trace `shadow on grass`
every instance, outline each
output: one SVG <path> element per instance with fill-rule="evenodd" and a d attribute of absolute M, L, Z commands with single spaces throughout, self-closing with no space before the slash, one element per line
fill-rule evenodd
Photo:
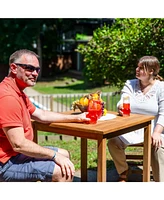
<path fill-rule="evenodd" d="M 83 87 L 83 90 L 92 89 L 93 88 L 94 90 L 94 87 L 92 86 L 87 85 L 83 83 L 79 83 L 79 84 L 68 85 L 64 86 L 55 86 L 52 88 L 59 89 L 63 89 L 76 90 L 74 91 L 78 90 L 82 90 Z"/>
<path fill-rule="evenodd" d="M 110 182 L 114 182 L 118 179 L 118 175 L 113 162 L 112 160 L 108 160 L 106 161 L 107 169 L 107 181 Z M 88 167 L 87 171 L 87 175 L 88 181 L 86 182 L 97 182 L 97 167 Z M 73 182 L 81 182 L 81 174 L 80 169 L 75 175 Z M 97 159 L 95 159 L 94 162 L 97 162 Z"/>
<path fill-rule="evenodd" d="M 142 169 L 135 163 L 132 164 L 134 165 L 129 165 L 131 169 L 131 172 L 128 177 L 128 182 L 142 182 Z M 112 160 L 107 160 L 107 166 L 106 181 L 109 182 L 117 182 L 119 177 L 116 169 Z M 87 168 L 87 182 L 97 182 L 97 167 Z M 81 182 L 81 174 L 79 170 L 77 174 L 76 173 L 73 182 Z M 152 175 L 151 177 L 151 181 L 153 181 Z"/>

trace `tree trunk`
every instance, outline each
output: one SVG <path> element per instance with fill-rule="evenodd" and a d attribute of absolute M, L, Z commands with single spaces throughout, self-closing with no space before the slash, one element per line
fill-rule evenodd
<path fill-rule="evenodd" d="M 41 39 L 39 35 L 37 42 L 37 49 L 38 53 L 40 60 L 39 58 L 40 62 L 40 68 L 41 68 L 38 78 L 38 80 L 41 80 L 42 74 L 42 50 Z"/>

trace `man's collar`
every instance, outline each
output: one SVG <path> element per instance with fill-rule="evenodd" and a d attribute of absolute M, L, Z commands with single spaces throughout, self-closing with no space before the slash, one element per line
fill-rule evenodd
<path fill-rule="evenodd" d="M 3 82 L 8 84 L 9 85 L 20 95 L 24 95 L 24 92 L 21 90 L 19 88 L 16 83 L 15 79 L 14 79 L 11 77 L 5 77 L 5 80 L 4 78 Z"/>

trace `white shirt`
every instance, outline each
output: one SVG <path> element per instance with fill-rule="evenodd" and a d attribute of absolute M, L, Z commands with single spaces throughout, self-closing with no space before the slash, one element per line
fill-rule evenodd
<path fill-rule="evenodd" d="M 154 84 L 146 94 L 143 94 L 140 87 L 139 81 L 138 79 L 135 79 L 131 80 L 127 80 L 121 92 L 121 98 L 117 105 L 118 107 L 121 103 L 122 105 L 123 97 L 128 95 L 130 98 L 130 105 L 131 113 L 150 115 L 152 115 L 156 116 L 154 120 L 152 120 L 151 131 L 152 134 L 156 124 L 161 124 L 164 128 L 164 82 L 162 81 L 156 80 Z M 127 145 L 132 144 L 140 143 L 144 141 L 144 129 L 138 129 L 140 130 L 133 131 L 129 133 L 119 136 L 122 141 Z M 162 135 L 160 136 L 164 137 L 164 131 Z"/>

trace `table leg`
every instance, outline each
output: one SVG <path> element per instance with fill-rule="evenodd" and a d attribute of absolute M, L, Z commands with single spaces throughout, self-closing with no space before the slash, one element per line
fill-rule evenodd
<path fill-rule="evenodd" d="M 106 182 L 106 138 L 102 138 L 98 139 L 98 164 L 97 177 L 97 181 L 100 182 Z"/>
<path fill-rule="evenodd" d="M 86 182 L 87 180 L 87 139 L 85 138 L 81 138 L 81 180 L 82 182 Z"/>
<path fill-rule="evenodd" d="M 36 143 L 38 143 L 38 136 L 36 124 L 33 122 L 32 124 L 34 137 L 33 141 Z"/>
<path fill-rule="evenodd" d="M 144 140 L 144 145 L 143 160 L 143 182 L 149 182 L 150 180 L 150 172 L 151 156 L 151 121 L 147 127 L 146 129 L 145 127 Z"/>

